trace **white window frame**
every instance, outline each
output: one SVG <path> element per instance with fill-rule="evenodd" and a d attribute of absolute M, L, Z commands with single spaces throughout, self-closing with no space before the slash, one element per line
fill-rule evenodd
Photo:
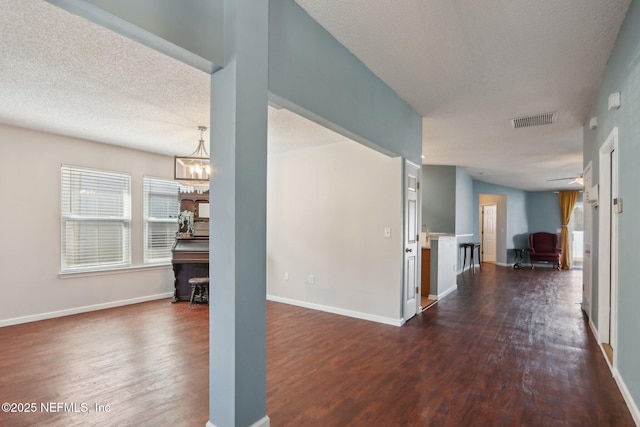
<path fill-rule="evenodd" d="M 61 165 L 61 273 L 77 273 L 112 270 L 131 267 L 131 178 L 130 174 L 66 165 Z"/>
<path fill-rule="evenodd" d="M 144 260 L 144 264 L 167 264 L 171 262 L 171 249 L 175 241 L 175 233 L 178 231 L 177 218 L 179 214 L 179 193 L 181 186 L 178 182 L 172 180 L 149 177 L 143 177 L 144 215 L 144 240 L 143 244 Z M 159 252 L 167 251 L 159 256 L 155 256 L 150 246 L 149 236 L 151 224 L 169 224 L 173 226 L 173 235 L 167 234 L 164 249 L 161 245 Z M 150 197 L 154 194 L 165 196 L 170 196 L 172 191 L 175 196 L 175 210 L 168 209 L 166 215 L 158 215 L 154 216 L 150 209 Z M 170 231 L 171 226 L 167 226 L 167 231 Z"/>

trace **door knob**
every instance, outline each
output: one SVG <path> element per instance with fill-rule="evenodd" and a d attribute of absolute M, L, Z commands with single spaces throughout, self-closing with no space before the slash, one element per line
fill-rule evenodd
<path fill-rule="evenodd" d="M 411 253 L 412 251 L 412 249 L 410 248 L 406 248 L 405 252 L 407 253 Z"/>

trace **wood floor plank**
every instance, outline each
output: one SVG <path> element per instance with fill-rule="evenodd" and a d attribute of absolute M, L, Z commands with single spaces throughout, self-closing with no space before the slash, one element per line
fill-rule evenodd
<path fill-rule="evenodd" d="M 273 426 L 635 426 L 580 308 L 581 276 L 576 271 L 514 270 L 486 264 L 474 276 L 468 271 L 458 277 L 458 289 L 400 328 L 272 302 L 267 302 L 267 411 Z M 0 413 L 0 426 L 161 426 L 203 426 L 208 418 L 208 307 L 171 304 L 164 300 L 15 326 L 0 328 L 0 401 L 22 403 L 88 403 L 92 412 L 68 412 Z M 109 412 L 96 413 L 94 404 L 110 405 Z"/>
<path fill-rule="evenodd" d="M 486 264 L 480 273 L 459 275 L 458 290 L 399 329 L 278 304 L 269 304 L 269 316 L 277 312 L 277 318 L 269 317 L 268 356 L 268 412 L 275 426 L 316 425 L 320 426 L 363 425 L 408 426 L 465 426 L 469 425 L 506 426 L 634 426 L 633 421 L 580 309 L 581 275 L 575 271 L 512 270 Z"/>

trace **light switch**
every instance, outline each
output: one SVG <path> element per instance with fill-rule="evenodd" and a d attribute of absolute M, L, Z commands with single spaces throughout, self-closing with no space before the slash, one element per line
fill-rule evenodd
<path fill-rule="evenodd" d="M 384 237 L 386 238 L 390 238 L 391 236 L 391 228 L 389 227 L 385 227 L 384 230 Z"/>

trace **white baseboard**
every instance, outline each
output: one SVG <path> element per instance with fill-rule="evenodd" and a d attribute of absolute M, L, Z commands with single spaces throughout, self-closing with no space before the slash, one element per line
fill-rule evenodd
<path fill-rule="evenodd" d="M 365 313 L 329 306 L 313 303 L 291 299 L 267 294 L 267 300 L 317 310 L 359 319 L 396 326 L 401 326 L 404 321 L 401 319 L 397 319 Z"/>
<path fill-rule="evenodd" d="M 589 318 L 589 326 L 592 333 L 598 344 L 599 346 L 600 344 L 600 342 L 598 332 L 590 316 Z"/>
<path fill-rule="evenodd" d="M 608 357 L 605 351 L 599 336 L 597 329 L 594 324 L 591 320 L 591 318 L 589 318 L 589 325 L 590 329 L 603 356 L 613 375 L 614 367 L 612 363 L 610 362 Z"/>
<path fill-rule="evenodd" d="M 253 424 L 249 427 L 269 427 L 270 425 L 270 420 L 268 416 L 264 417 Z M 215 427 L 217 426 L 210 421 L 207 421 L 206 426 L 207 427 Z"/>
<path fill-rule="evenodd" d="M 438 300 L 438 296 L 437 295 L 429 294 L 428 297 L 428 299 L 434 300 Z"/>
<path fill-rule="evenodd" d="M 606 353 L 603 343 L 598 343 L 598 345 L 605 360 L 610 369 L 613 377 L 614 371 L 614 367 L 613 362 L 610 361 L 607 354 Z M 616 355 L 614 353 L 614 362 L 615 360 Z"/>
<path fill-rule="evenodd" d="M 466 271 L 471 269 L 471 265 L 469 265 L 471 264 L 463 266 L 460 270 L 459 270 L 457 274 L 461 274 Z"/>
<path fill-rule="evenodd" d="M 640 412 L 638 407 L 632 397 L 624 381 L 620 375 L 617 369 L 615 369 L 613 377 L 617 384 L 634 420 L 635 424 L 640 427 Z"/>
<path fill-rule="evenodd" d="M 495 264 L 499 266 L 506 267 L 513 267 L 513 264 L 508 263 L 496 262 Z"/>
<path fill-rule="evenodd" d="M 0 327 L 9 326 L 60 317 L 76 314 L 100 310 L 122 306 L 144 302 L 172 297 L 174 293 L 172 292 L 168 292 L 166 293 L 151 295 L 124 300 L 115 301 L 87 306 L 78 307 L 62 310 L 31 315 L 7 319 L 0 320 Z"/>
<path fill-rule="evenodd" d="M 640 411 L 637 405 L 627 387 L 617 368 L 611 365 L 600 341 L 597 329 L 589 316 L 589 325 L 591 332 L 596 340 L 605 360 L 612 372 L 612 375 L 628 407 L 636 425 L 640 426 Z"/>
<path fill-rule="evenodd" d="M 438 296 L 434 299 L 440 300 L 456 290 L 457 290 L 457 284 L 454 284 L 454 285 L 445 291 L 437 295 Z"/>
<path fill-rule="evenodd" d="M 465 267 L 457 272 L 457 274 L 461 274 L 468 270 L 469 270 L 473 267 L 470 265 L 466 265 Z M 510 267 L 513 265 L 511 264 L 505 264 L 501 263 L 487 262 L 490 264 L 494 264 L 502 266 Z M 476 270 L 480 270 L 481 269 L 481 265 L 478 263 L 476 264 L 474 264 L 474 266 Z"/>

